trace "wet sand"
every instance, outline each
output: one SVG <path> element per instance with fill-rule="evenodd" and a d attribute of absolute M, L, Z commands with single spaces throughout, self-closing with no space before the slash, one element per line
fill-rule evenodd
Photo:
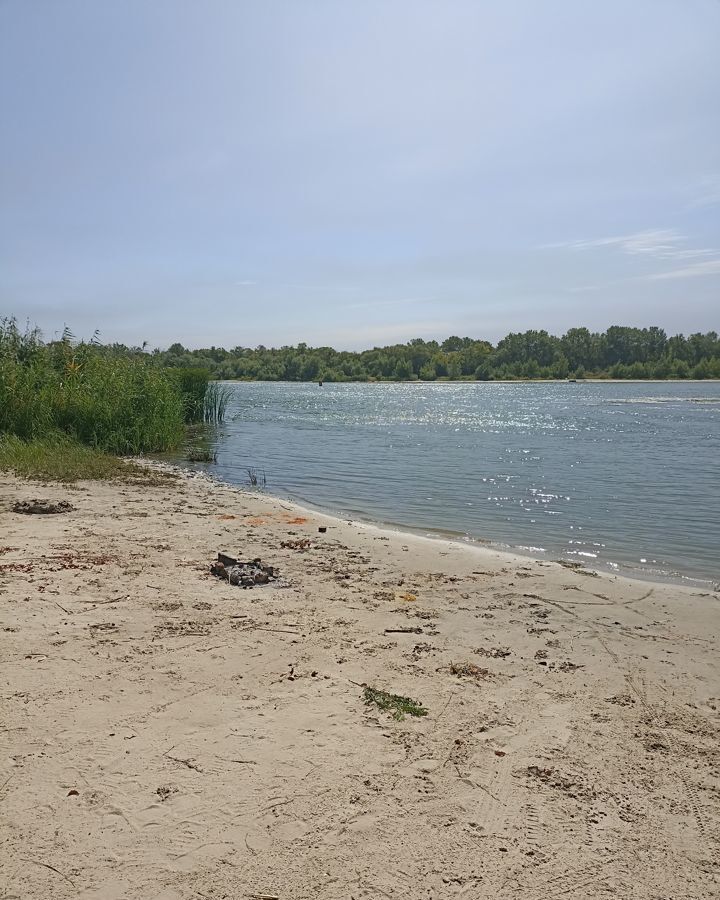
<path fill-rule="evenodd" d="M 281 501 L 188 477 L 154 487 L 113 484 L 39 485 L 5 476 L 0 481 L 0 621 L 2 698 L 0 785 L 0 876 L 5 898 L 93 900 L 223 898 L 544 898 L 711 898 L 720 890 L 720 595 L 672 585 L 641 582 L 334 519 Z M 208 574 L 218 551 L 276 566 L 281 580 L 245 591 Z M 397 718 L 365 702 L 363 684 L 415 699 L 428 710 L 428 716 Z M 77 509 L 57 516 L 14 513 L 13 502 L 35 497 L 69 500 Z"/>

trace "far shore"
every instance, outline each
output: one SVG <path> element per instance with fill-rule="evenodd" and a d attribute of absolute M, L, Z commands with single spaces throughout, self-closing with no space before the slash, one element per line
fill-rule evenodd
<path fill-rule="evenodd" d="M 146 483 L 83 482 L 70 486 L 0 476 L 0 611 L 3 657 L 0 863 L 6 894 L 30 900 L 80 897 L 84 900 L 188 900 L 192 897 L 257 897 L 290 900 L 402 897 L 456 898 L 565 897 L 575 900 L 607 896 L 711 898 L 716 890 L 720 858 L 719 709 L 720 593 L 686 587 L 642 582 L 449 540 L 435 539 L 344 520 L 187 473 Z M 245 590 L 209 573 L 218 552 L 271 567 L 271 581 Z M 23 515 L 14 504 L 34 498 L 69 502 L 73 508 L 55 515 Z"/>
<path fill-rule="evenodd" d="M 466 379 L 439 379 L 428 381 L 419 379 L 397 380 L 377 380 L 355 381 L 350 380 L 340 381 L 324 381 L 322 385 L 343 384 L 416 384 L 425 386 L 436 384 L 447 384 L 451 385 L 464 384 L 484 385 L 495 384 L 525 384 L 529 383 L 548 384 L 691 384 L 720 383 L 720 379 L 709 378 L 705 379 L 622 379 L 600 378 L 552 379 L 518 379 L 503 380 L 499 379 L 488 380 Z M 218 379 L 224 383 L 230 384 L 239 383 L 278 384 L 318 384 L 317 379 L 305 381 L 250 379 L 242 378 L 238 379 Z"/>

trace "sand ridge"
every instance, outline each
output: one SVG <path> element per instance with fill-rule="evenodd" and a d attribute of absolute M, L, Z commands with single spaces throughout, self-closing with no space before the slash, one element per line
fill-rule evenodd
<path fill-rule="evenodd" d="M 720 765 L 719 594 L 586 573 L 483 549 L 347 523 L 271 498 L 188 477 L 153 487 L 114 484 L 38 485 L 4 476 L 0 484 L 0 638 L 2 642 L 0 757 L 0 879 L 6 899 L 77 898 L 85 900 L 225 898 L 578 898 L 710 898 L 720 890 Z M 249 591 L 223 583 L 208 573 L 218 551 L 279 567 L 281 581 Z M 398 720 L 363 701 L 363 684 L 416 699 L 428 709 L 427 717 Z M 71 501 L 76 511 L 54 517 L 13 513 L 13 502 L 40 496 Z"/>

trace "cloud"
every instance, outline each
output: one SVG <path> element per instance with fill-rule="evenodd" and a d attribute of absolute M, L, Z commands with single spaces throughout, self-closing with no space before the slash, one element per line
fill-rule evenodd
<path fill-rule="evenodd" d="M 590 284 L 582 285 L 574 287 L 567 288 L 567 291 L 571 293 L 581 293 L 597 291 L 606 288 L 608 285 L 608 283 L 599 283 L 595 284 Z"/>
<path fill-rule="evenodd" d="M 253 286 L 257 284 L 257 281 L 251 280 L 242 280 L 240 281 L 236 281 L 235 284 L 237 286 L 241 286 L 245 287 L 249 286 Z"/>
<path fill-rule="evenodd" d="M 657 229 L 636 232 L 631 234 L 593 239 L 582 239 L 545 245 L 544 249 L 559 248 L 566 248 L 577 251 L 608 247 L 616 248 L 625 255 L 661 259 L 691 259 L 715 254 L 716 250 L 708 248 L 687 248 L 682 246 L 689 238 L 673 229 Z"/>
<path fill-rule="evenodd" d="M 716 275 L 720 274 L 720 258 L 718 258 L 696 263 L 692 265 L 662 273 L 644 276 L 643 280 L 649 280 L 653 281 L 662 280 L 681 279 L 685 278 Z"/>

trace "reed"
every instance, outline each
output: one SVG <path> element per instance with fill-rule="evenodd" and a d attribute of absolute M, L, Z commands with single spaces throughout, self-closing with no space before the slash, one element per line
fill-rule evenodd
<path fill-rule="evenodd" d="M 267 484 L 266 474 L 264 470 L 251 467 L 246 469 L 248 477 L 248 484 L 253 487 L 259 487 L 264 488 Z"/>
<path fill-rule="evenodd" d="M 118 354 L 114 347 L 101 346 L 95 334 L 90 342 L 77 342 L 67 327 L 59 341 L 44 343 L 37 328 L 21 332 L 14 319 L 0 319 L 0 434 L 13 434 L 26 441 L 43 439 L 54 432 L 61 432 L 86 445 L 111 453 L 130 455 L 174 449 L 181 444 L 187 426 L 194 423 L 220 424 L 223 420 L 230 397 L 229 386 L 209 381 L 209 372 L 202 368 L 167 368 L 139 348 Z"/>
<path fill-rule="evenodd" d="M 35 330 L 21 334 L 14 320 L 0 320 L 0 433 L 10 434 L 30 441 L 44 438 L 53 432 L 62 432 L 82 443 L 110 453 L 127 454 L 167 450 L 179 445 L 183 437 L 185 417 L 183 397 L 168 371 L 143 359 L 105 355 L 93 343 L 75 343 L 67 332 L 61 341 L 44 344 Z"/>
<path fill-rule="evenodd" d="M 232 395 L 232 391 L 228 385 L 214 381 L 208 383 L 203 400 L 203 421 L 209 424 L 221 424 L 224 420 L 229 402 Z"/>
<path fill-rule="evenodd" d="M 196 424 L 204 421 L 205 405 L 210 379 L 210 374 L 206 368 L 185 368 L 175 367 L 167 370 L 182 398 L 183 404 L 184 419 L 187 424 Z"/>

